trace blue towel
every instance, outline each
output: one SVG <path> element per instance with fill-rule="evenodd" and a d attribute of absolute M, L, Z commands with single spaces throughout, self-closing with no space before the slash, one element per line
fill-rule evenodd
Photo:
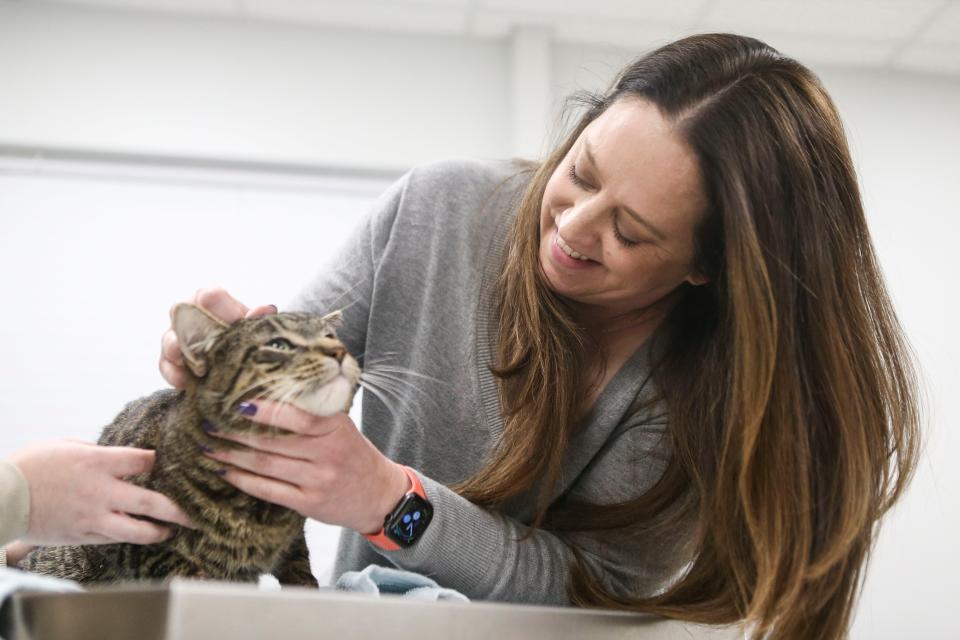
<path fill-rule="evenodd" d="M 340 576 L 335 585 L 337 590 L 366 593 L 377 595 L 384 593 L 399 595 L 406 598 L 419 600 L 434 601 L 442 600 L 449 601 L 470 602 L 466 596 L 452 589 L 444 588 L 430 578 L 416 573 L 374 565 L 370 565 L 361 571 L 346 572 Z"/>

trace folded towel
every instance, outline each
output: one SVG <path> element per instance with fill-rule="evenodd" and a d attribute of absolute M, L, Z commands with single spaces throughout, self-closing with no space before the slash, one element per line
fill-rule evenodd
<path fill-rule="evenodd" d="M 340 576 L 335 585 L 337 590 L 367 593 L 377 595 L 384 593 L 400 595 L 406 598 L 431 601 L 439 600 L 469 602 L 467 597 L 455 590 L 442 587 L 431 579 L 417 573 L 374 565 L 370 565 L 361 571 L 346 572 Z"/>

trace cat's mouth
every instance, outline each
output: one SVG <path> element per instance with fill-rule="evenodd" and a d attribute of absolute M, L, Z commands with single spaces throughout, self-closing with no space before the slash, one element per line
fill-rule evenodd
<path fill-rule="evenodd" d="M 344 374 L 338 374 L 332 379 L 324 383 L 315 385 L 291 397 L 284 398 L 285 401 L 309 413 L 319 416 L 328 416 L 348 409 L 356 387 Z"/>

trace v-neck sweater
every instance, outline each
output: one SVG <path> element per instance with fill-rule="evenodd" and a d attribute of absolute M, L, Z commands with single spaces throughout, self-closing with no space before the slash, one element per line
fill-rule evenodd
<path fill-rule="evenodd" d="M 494 512 L 471 503 L 448 487 L 468 478 L 484 464 L 502 432 L 504 423 L 495 378 L 491 372 L 496 344 L 496 306 L 498 278 L 503 268 L 506 240 L 532 172 L 513 161 L 450 160 L 418 166 L 389 187 L 340 252 L 333 256 L 291 304 L 292 309 L 320 313 L 343 309 L 344 320 L 338 335 L 378 387 L 363 392 L 361 432 L 388 458 L 415 469 L 434 508 L 433 520 L 415 545 L 395 551 L 380 550 L 352 529 L 341 532 L 333 577 L 374 563 L 422 573 L 472 598 L 543 604 L 568 605 L 566 587 L 575 546 L 589 568 L 610 590 L 626 595 L 650 595 L 663 589 L 683 565 L 683 534 L 655 539 L 632 538 L 630 544 L 601 531 L 558 534 L 541 528 L 530 533 L 538 487 L 531 488 Z M 605 505 L 638 497 L 655 483 L 665 468 L 670 451 L 665 415 L 659 410 L 631 413 L 637 398 L 654 392 L 647 348 L 643 345 L 626 361 L 602 391 L 570 443 L 552 499 L 567 496 Z"/>

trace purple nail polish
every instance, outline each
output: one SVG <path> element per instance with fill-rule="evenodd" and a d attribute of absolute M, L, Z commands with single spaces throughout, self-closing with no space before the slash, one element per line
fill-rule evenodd
<path fill-rule="evenodd" d="M 224 476 L 228 469 L 222 468 L 213 470 L 213 474 L 220 476 Z"/>
<path fill-rule="evenodd" d="M 202 445 L 200 445 L 199 448 L 200 452 L 207 454 L 211 454 L 215 452 L 212 448 Z"/>
<path fill-rule="evenodd" d="M 217 430 L 214 424 L 208 420 L 204 419 L 202 422 L 201 426 L 204 431 L 208 433 L 215 433 Z"/>
<path fill-rule="evenodd" d="M 257 407 L 255 404 L 248 402 L 243 402 L 238 405 L 238 412 L 243 415 L 248 416 L 254 416 L 257 412 Z"/>

